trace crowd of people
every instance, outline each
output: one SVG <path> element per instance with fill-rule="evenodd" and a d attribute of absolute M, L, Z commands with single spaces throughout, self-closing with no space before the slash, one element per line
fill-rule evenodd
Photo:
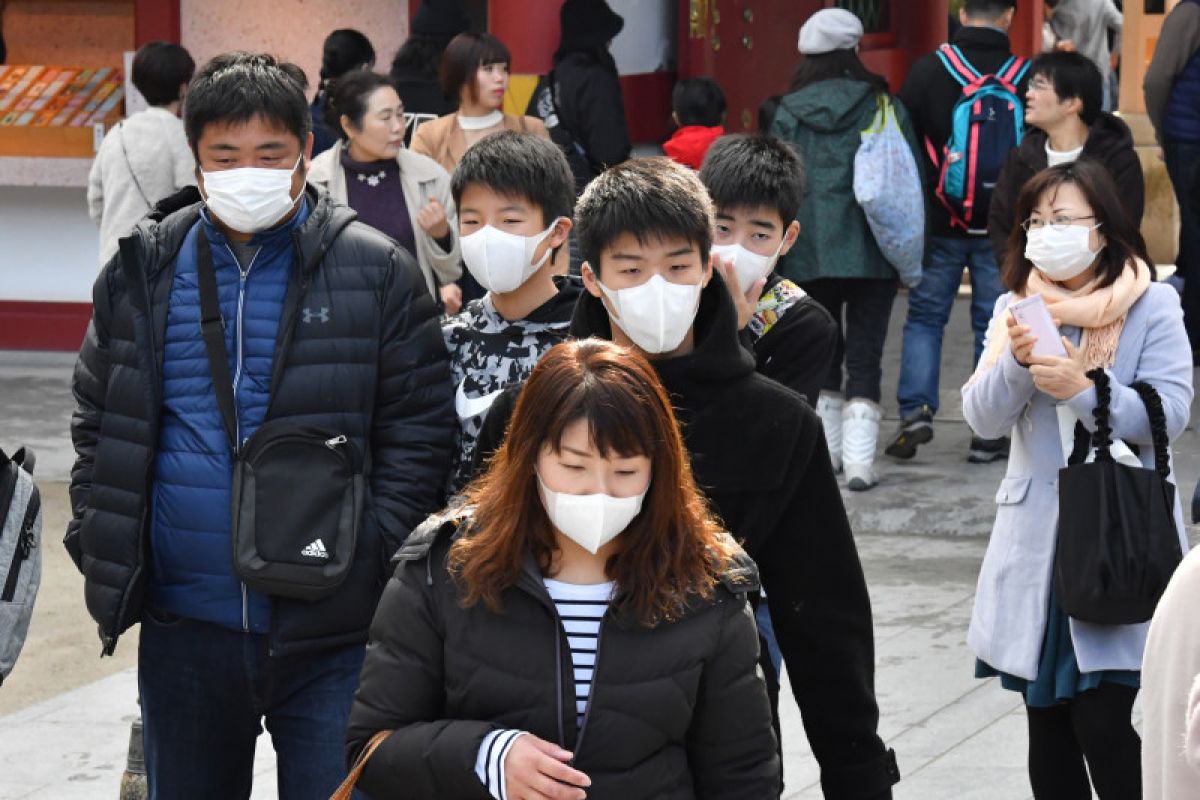
<path fill-rule="evenodd" d="M 1200 82 L 1200 2 L 1179 4 L 1176 50 L 1152 63 L 1146 92 L 1185 217 L 1177 288 L 1159 281 L 1139 230 L 1146 189 L 1128 125 L 1111 113 L 1107 73 L 1083 45 L 1082 0 L 1054 3 L 1047 52 L 1028 62 L 1010 51 L 1013 0 L 966 0 L 950 42 L 916 60 L 898 95 L 859 58 L 863 23 L 847 9 L 821 9 L 798 30 L 799 61 L 787 91 L 763 103 L 759 132 L 726 134 L 723 90 L 709 77 L 679 81 L 665 158 L 632 154 L 610 43 L 624 23 L 602 0 L 566 0 L 559 48 L 523 116 L 503 112 L 511 55 L 494 35 L 472 32 L 458 3 L 424 0 L 386 76 L 364 34 L 344 28 L 327 37 L 315 99 L 298 67 L 264 54 L 226 53 L 197 68 L 182 47 L 157 42 L 138 51 L 132 77 L 152 107 L 110 131 L 95 161 L 88 201 L 102 228 L 102 269 L 74 378 L 72 517 L 66 537 L 106 654 L 139 622 L 138 674 L 151 797 L 248 797 L 255 740 L 264 721 L 277 753 L 281 797 L 323 799 L 336 791 L 435 798 L 767 798 L 783 792 L 779 683 L 786 674 L 828 798 L 889 799 L 901 768 L 879 733 L 871 603 L 839 485 L 862 492 L 878 484 L 884 339 L 900 284 L 907 293 L 896 430 L 881 446 L 900 469 L 934 435 L 944 328 L 967 269 L 976 367 L 962 394 L 974 463 L 1008 459 L 967 636 L 977 673 L 1021 694 L 1029 717 L 1029 779 L 1036 798 L 1192 797 L 1200 783 L 1177 739 L 1200 740 L 1196 695 L 1200 646 L 1178 637 L 1200 575 L 1189 556 L 1164 595 L 1162 617 L 1108 619 L 1078 608 L 1073 580 L 1102 593 L 1115 581 L 1055 559 L 1061 537 L 1059 470 L 1119 463 L 1172 480 L 1169 446 L 1188 422 L 1197 345 L 1187 299 L 1197 293 L 1195 100 Z M 1181 490 L 1170 495 L 1168 552 L 1186 555 Z M 1145 749 L 1130 720 L 1146 657 Z M 864 198 L 879 170 L 896 177 L 882 200 Z"/>

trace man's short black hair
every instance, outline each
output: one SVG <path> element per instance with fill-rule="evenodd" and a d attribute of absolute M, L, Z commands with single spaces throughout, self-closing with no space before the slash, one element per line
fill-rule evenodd
<path fill-rule="evenodd" d="M 236 52 L 216 56 L 203 67 L 190 84 L 184 110 L 185 131 L 194 154 L 205 126 L 212 123 L 243 123 L 257 117 L 277 124 L 297 138 L 303 146 L 311 129 L 311 119 L 304 87 L 307 81 L 303 71 L 294 64 L 278 61 L 268 54 Z"/>
<path fill-rule="evenodd" d="M 134 56 L 132 68 L 132 79 L 135 86 L 151 106 L 164 106 L 181 99 L 181 87 L 191 81 L 195 72 L 195 63 L 187 50 L 176 44 L 163 41 L 154 41 L 143 45 Z"/>
<path fill-rule="evenodd" d="M 692 170 L 669 159 L 659 157 L 633 159 L 608 169 L 588 184 L 575 209 L 575 227 L 583 257 L 599 277 L 601 270 L 601 253 L 622 235 L 631 233 L 640 243 L 655 238 L 680 237 L 696 246 L 702 259 L 707 261 L 711 247 L 714 222 L 712 204 L 702 183 Z"/>
<path fill-rule="evenodd" d="M 544 226 L 561 217 L 570 217 L 573 211 L 575 182 L 569 164 L 560 148 L 547 139 L 531 134 L 512 131 L 501 131 L 487 136 L 466 151 L 453 172 L 451 184 L 453 198 L 457 207 L 467 186 L 477 185 L 488 189 L 501 196 L 523 199 L 540 208 Z"/>
<path fill-rule="evenodd" d="M 711 77 L 698 77 L 678 81 L 673 89 L 672 100 L 672 108 L 681 127 L 695 125 L 709 127 L 714 127 L 722 124 L 726 108 L 726 98 L 719 84 Z"/>
<path fill-rule="evenodd" d="M 1034 59 L 1028 73 L 1030 77 L 1040 76 L 1052 85 L 1060 103 L 1076 97 L 1082 102 L 1080 117 L 1083 123 L 1090 126 L 1097 120 L 1102 110 L 1103 92 L 1103 78 L 1097 66 L 1087 57 L 1077 52 L 1054 51 L 1043 54 Z"/>
<path fill-rule="evenodd" d="M 1017 0 L 963 0 L 962 9 L 968 18 L 991 20 L 997 19 L 1011 9 L 1015 9 Z"/>
<path fill-rule="evenodd" d="M 698 175 L 707 189 L 717 211 L 739 209 L 752 209 L 765 206 L 777 210 L 784 228 L 797 217 L 804 194 L 804 171 L 802 161 L 790 144 L 775 137 L 763 134 L 724 135 L 712 143 Z"/>

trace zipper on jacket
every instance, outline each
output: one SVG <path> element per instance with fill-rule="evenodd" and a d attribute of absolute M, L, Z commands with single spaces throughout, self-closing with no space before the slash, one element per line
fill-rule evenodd
<path fill-rule="evenodd" d="M 583 719 L 580 725 L 575 747 L 573 751 L 573 763 L 579 758 L 597 687 L 597 680 L 601 649 L 605 623 L 609 617 L 607 611 L 598 626 L 596 651 L 593 664 L 592 679 L 587 702 L 585 706 Z"/>
<path fill-rule="evenodd" d="M 255 252 L 246 268 L 242 269 L 240 262 L 227 242 L 226 248 L 239 269 L 239 283 L 236 319 L 236 357 L 232 391 L 234 399 L 234 412 L 236 452 L 240 451 L 243 444 L 240 429 L 240 414 L 237 407 L 238 389 L 243 370 L 244 348 L 244 302 L 248 278 L 259 253 L 262 248 Z M 249 621 L 248 592 L 244 582 L 240 584 L 241 591 L 243 632 L 249 633 L 250 629 Z"/>
<path fill-rule="evenodd" d="M 29 556 L 35 544 L 33 532 L 37 515 L 40 509 L 40 495 L 35 491 L 31 496 L 20 528 L 17 533 L 18 539 L 15 545 L 7 576 L 0 599 L 4 602 L 12 602 L 15 596 L 21 565 Z"/>

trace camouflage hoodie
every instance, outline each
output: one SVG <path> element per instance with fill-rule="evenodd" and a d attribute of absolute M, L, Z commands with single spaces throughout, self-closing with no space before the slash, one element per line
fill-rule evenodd
<path fill-rule="evenodd" d="M 488 295 L 471 302 L 457 315 L 443 319 L 442 332 L 450 358 L 458 431 L 453 463 L 447 488 L 450 495 L 459 492 L 470 478 L 472 458 L 480 428 L 493 401 L 506 386 L 525 381 L 541 356 L 552 346 L 566 339 L 575 302 L 582 291 L 581 278 L 570 276 L 555 277 L 558 293 L 523 319 L 508 321 L 497 312 Z"/>

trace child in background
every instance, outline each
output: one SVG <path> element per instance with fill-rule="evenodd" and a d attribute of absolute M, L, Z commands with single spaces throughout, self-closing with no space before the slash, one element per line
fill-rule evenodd
<path fill-rule="evenodd" d="M 723 126 L 726 103 L 725 97 L 719 85 L 712 78 L 699 77 L 678 82 L 673 90 L 672 101 L 672 117 L 678 128 L 669 140 L 664 143 L 663 150 L 672 160 L 696 170 L 700 168 L 709 147 L 716 139 L 725 133 Z"/>
<path fill-rule="evenodd" d="M 459 429 L 448 489 L 452 495 L 467 482 L 479 428 L 492 401 L 507 385 L 525 380 L 543 353 L 566 338 L 575 301 L 583 288 L 578 278 L 554 275 L 552 254 L 568 240 L 574 196 L 574 179 L 564 155 L 550 140 L 535 135 L 504 131 L 486 137 L 464 154 L 452 177 L 452 195 L 458 210 L 462 255 L 468 271 L 488 293 L 466 305 L 463 312 L 444 321 L 442 331 L 450 359 Z"/>

